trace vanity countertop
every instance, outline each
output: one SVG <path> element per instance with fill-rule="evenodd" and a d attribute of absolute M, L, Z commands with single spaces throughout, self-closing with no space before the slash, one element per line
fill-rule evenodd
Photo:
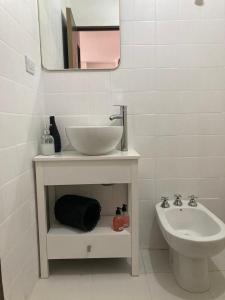
<path fill-rule="evenodd" d="M 140 155 L 133 149 L 127 150 L 129 151 L 124 152 L 117 150 L 115 150 L 109 154 L 97 156 L 92 156 L 84 155 L 75 151 L 65 151 L 58 154 L 53 155 L 49 156 L 39 155 L 34 157 L 33 161 L 37 162 L 56 161 L 81 161 L 81 160 L 85 161 L 90 160 L 90 161 L 109 160 L 121 160 L 140 159 Z"/>

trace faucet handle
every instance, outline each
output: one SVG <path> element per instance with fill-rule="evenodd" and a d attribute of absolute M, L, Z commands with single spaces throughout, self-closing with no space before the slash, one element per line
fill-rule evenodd
<path fill-rule="evenodd" d="M 188 205 L 192 207 L 196 207 L 197 205 L 197 201 L 198 197 L 194 195 L 191 195 L 187 197 L 190 199 L 188 203 Z"/>
<path fill-rule="evenodd" d="M 170 206 L 169 201 L 168 203 L 169 197 L 162 196 L 161 199 L 162 202 L 161 205 L 162 208 L 169 208 Z"/>
<path fill-rule="evenodd" d="M 175 199 L 177 200 L 181 200 L 182 196 L 181 194 L 177 193 L 175 194 L 174 195 Z"/>

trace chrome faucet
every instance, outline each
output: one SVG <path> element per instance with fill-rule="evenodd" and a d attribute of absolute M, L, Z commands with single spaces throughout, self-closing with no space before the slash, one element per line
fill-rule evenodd
<path fill-rule="evenodd" d="M 123 134 L 121 139 L 120 150 L 123 151 L 128 151 L 128 132 L 127 125 L 127 106 L 123 105 L 114 105 L 120 107 L 120 114 L 114 115 L 112 115 L 108 118 L 112 121 L 118 119 L 122 121 L 123 130 Z"/>
<path fill-rule="evenodd" d="M 174 195 L 175 199 L 173 203 L 175 206 L 182 206 L 183 204 L 181 198 L 183 197 L 179 194 L 176 194 Z"/>
<path fill-rule="evenodd" d="M 188 197 L 190 199 L 188 203 L 189 206 L 193 207 L 197 207 L 197 199 L 198 197 L 194 195 L 192 195 Z"/>

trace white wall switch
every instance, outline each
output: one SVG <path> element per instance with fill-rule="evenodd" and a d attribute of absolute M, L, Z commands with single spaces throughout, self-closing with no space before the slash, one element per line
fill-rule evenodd
<path fill-rule="evenodd" d="M 32 75 L 35 75 L 35 63 L 27 56 L 25 56 L 25 62 L 26 68 L 26 72 Z"/>

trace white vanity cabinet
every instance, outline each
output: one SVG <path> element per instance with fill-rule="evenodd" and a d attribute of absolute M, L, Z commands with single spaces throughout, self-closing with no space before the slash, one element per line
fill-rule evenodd
<path fill-rule="evenodd" d="M 34 158 L 36 175 L 37 206 L 38 212 L 38 225 L 39 237 L 41 278 L 45 278 L 49 277 L 48 259 L 99 258 L 130 257 L 132 262 L 132 275 L 137 276 L 139 272 L 139 208 L 137 194 L 137 175 L 139 154 L 133 150 L 127 152 L 115 151 L 110 154 L 102 156 L 86 156 L 71 151 L 58 154 L 51 156 L 45 156 L 39 155 Z M 87 184 L 128 184 L 128 204 L 130 220 L 130 227 L 121 232 L 114 232 L 112 229 L 112 216 L 102 216 L 97 226 L 93 231 L 85 233 L 75 229 L 50 221 L 48 199 L 50 197 L 54 197 L 54 193 L 51 193 L 52 187 L 58 186 L 75 185 L 84 185 Z"/>

